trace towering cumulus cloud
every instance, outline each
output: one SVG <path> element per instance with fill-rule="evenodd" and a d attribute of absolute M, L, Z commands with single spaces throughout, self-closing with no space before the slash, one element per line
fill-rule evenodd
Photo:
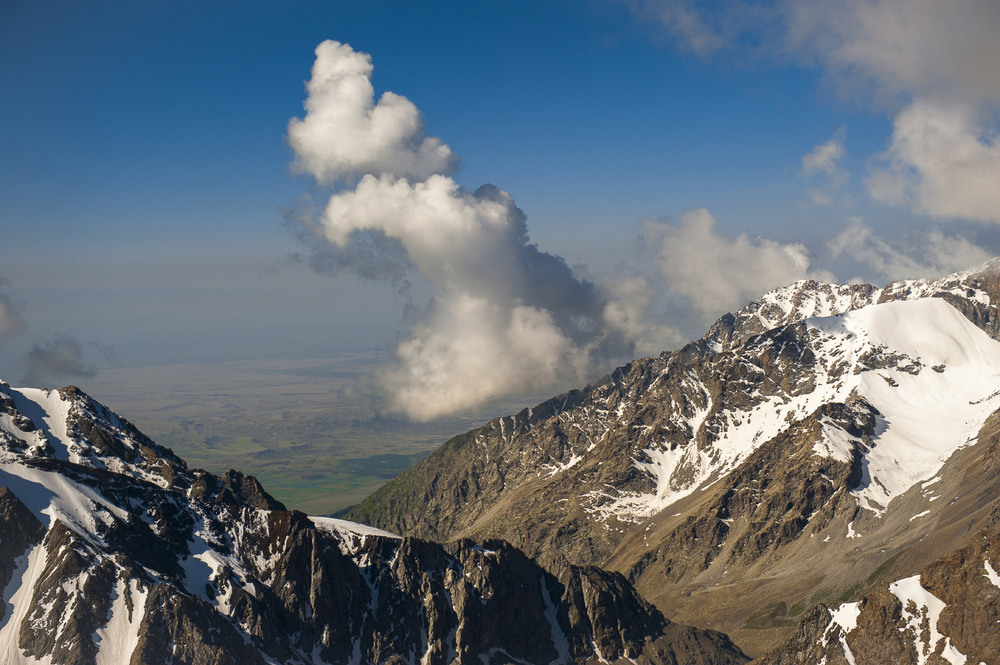
<path fill-rule="evenodd" d="M 363 173 L 383 173 L 418 179 L 453 170 L 458 159 L 439 138 L 425 136 L 419 113 L 415 106 L 404 97 L 386 91 L 375 105 L 371 77 L 373 66 L 370 55 L 355 52 L 350 46 L 333 41 L 326 41 L 318 46 L 311 79 L 307 85 L 308 97 L 305 103 L 307 115 L 304 120 L 293 119 L 288 126 L 289 142 L 296 154 L 295 167 L 325 183 Z"/>
<path fill-rule="evenodd" d="M 333 251 L 322 252 L 322 260 L 366 276 L 399 276 L 414 270 L 431 283 L 436 293 L 397 345 L 398 364 L 380 377 L 393 406 L 415 419 L 429 419 L 508 394 L 585 380 L 632 352 L 635 322 L 617 315 L 628 307 L 620 300 L 634 291 L 617 289 L 614 294 L 576 276 L 561 258 L 541 251 L 530 242 L 525 218 L 509 194 L 489 184 L 469 192 L 448 176 L 458 159 L 439 138 L 426 136 L 417 107 L 404 97 L 387 92 L 375 103 L 371 58 L 342 43 L 327 41 L 318 46 L 303 119 L 293 119 L 288 126 L 288 140 L 296 154 L 295 167 L 334 189 L 323 211 L 304 222 L 310 233 Z"/>

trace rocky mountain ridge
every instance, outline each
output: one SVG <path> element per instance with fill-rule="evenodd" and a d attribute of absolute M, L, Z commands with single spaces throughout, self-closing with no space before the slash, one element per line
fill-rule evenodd
<path fill-rule="evenodd" d="M 978 519 L 979 513 L 963 499 L 961 458 L 971 456 L 987 419 L 1000 405 L 1000 316 L 1000 260 L 938 280 L 909 280 L 882 287 L 801 282 L 775 291 L 718 321 L 705 337 L 677 351 L 631 362 L 597 385 L 569 393 L 457 437 L 354 509 L 350 518 L 426 538 L 485 537 L 506 539 L 537 557 L 558 550 L 576 563 L 597 564 L 625 573 L 648 598 L 686 620 L 733 632 L 751 652 L 761 653 L 788 636 L 804 607 L 844 596 L 855 597 L 888 574 L 917 569 L 949 546 L 934 535 L 947 530 L 946 519 Z M 939 503 L 945 488 L 956 495 Z"/>
<path fill-rule="evenodd" d="M 741 663 L 748 660 L 723 634 L 675 625 L 640 597 L 621 574 L 559 562 L 544 568 L 507 543 L 463 540 L 442 545 L 327 518 L 313 518 L 283 508 L 251 477 L 232 471 L 220 476 L 194 469 L 76 388 L 51 391 L 15 388 L 0 382 L 0 589 L 0 662 L 80 664 L 242 663 L 571 663 L 602 662 L 674 663 Z"/>

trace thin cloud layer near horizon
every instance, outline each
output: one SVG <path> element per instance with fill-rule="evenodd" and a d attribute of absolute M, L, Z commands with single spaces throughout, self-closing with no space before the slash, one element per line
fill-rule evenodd
<path fill-rule="evenodd" d="M 1000 5 L 990 1 L 874 0 L 752 3 L 633 0 L 628 2 L 330 3 L 131 6 L 13 3 L 0 10 L 0 215 L 0 378 L 52 385 L 88 381 L 105 368 L 252 358 L 328 357 L 344 350 L 381 349 L 387 354 L 377 381 L 385 411 L 423 420 L 477 408 L 491 400 L 582 385 L 632 357 L 678 346 L 745 301 L 796 279 L 887 281 L 959 270 L 1000 254 L 1000 41 Z"/>

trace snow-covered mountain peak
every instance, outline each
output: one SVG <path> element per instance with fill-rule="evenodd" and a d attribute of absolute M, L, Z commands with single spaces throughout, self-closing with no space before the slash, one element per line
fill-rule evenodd
<path fill-rule="evenodd" d="M 859 488 L 852 488 L 862 507 L 881 513 L 891 501 L 917 483 L 931 479 L 953 453 L 971 442 L 988 417 L 1000 406 L 1000 343 L 992 339 L 941 298 L 929 298 L 920 300 L 889 302 L 867 307 L 834 317 L 808 320 L 805 326 L 820 333 L 813 342 L 826 373 L 820 382 L 836 388 L 842 398 L 844 389 L 870 403 L 879 413 L 882 424 L 876 436 L 864 450 L 867 474 Z"/>
<path fill-rule="evenodd" d="M 131 476 L 168 488 L 181 475 L 187 474 L 186 465 L 170 451 L 154 443 L 131 424 L 75 387 L 71 386 L 58 390 L 13 387 L 0 381 L 0 455 L 15 453 L 38 459 L 54 459 Z"/>
<path fill-rule="evenodd" d="M 1000 361 L 1000 343 L 992 339 L 944 300 L 936 298 L 889 302 L 868 306 L 835 316 L 809 319 L 805 321 L 807 327 L 851 341 L 851 347 L 902 354 L 929 366 L 963 367 L 973 363 L 979 365 L 985 363 L 991 366 Z"/>
<path fill-rule="evenodd" d="M 722 351 L 737 346 L 752 336 L 782 326 L 812 318 L 830 316 L 859 309 L 871 304 L 900 300 L 913 300 L 936 297 L 945 299 L 957 306 L 971 319 L 974 310 L 979 309 L 981 316 L 988 308 L 1000 305 L 1000 256 L 978 266 L 937 279 L 908 279 L 892 282 L 882 287 L 864 283 L 834 284 L 803 280 L 772 290 L 715 323 L 704 338 L 712 346 Z"/>
<path fill-rule="evenodd" d="M 687 396 L 705 394 L 704 406 L 692 417 L 676 416 L 694 435 L 687 441 L 669 437 L 653 440 L 635 455 L 635 467 L 650 477 L 651 491 L 622 493 L 613 498 L 604 490 L 591 496 L 611 499 L 595 503 L 593 510 L 599 517 L 636 520 L 648 517 L 739 467 L 758 447 L 782 434 L 826 404 L 865 400 L 881 415 L 879 432 L 863 452 L 869 474 L 855 490 L 861 506 L 880 513 L 891 500 L 919 481 L 928 480 L 956 449 L 967 444 L 1000 402 L 1000 346 L 943 299 L 929 298 L 870 305 L 835 316 L 814 318 L 775 329 L 755 337 L 697 373 L 697 384 L 688 381 Z M 817 444 L 819 450 L 838 449 L 843 446 Z"/>

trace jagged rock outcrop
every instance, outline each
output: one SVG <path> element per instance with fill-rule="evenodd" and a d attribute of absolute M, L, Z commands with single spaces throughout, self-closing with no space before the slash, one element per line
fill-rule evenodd
<path fill-rule="evenodd" d="M 565 663 L 604 662 L 736 664 L 748 660 L 723 634 L 674 624 L 640 596 L 622 574 L 561 562 L 546 569 L 507 543 L 464 540 L 444 545 L 390 534 L 356 524 L 286 510 L 252 478 L 231 470 L 220 477 L 192 468 L 74 387 L 52 392 L 0 385 L 0 580 L 5 588 L 0 623 L 0 661 L 13 662 L 174 664 L 335 663 Z"/>

